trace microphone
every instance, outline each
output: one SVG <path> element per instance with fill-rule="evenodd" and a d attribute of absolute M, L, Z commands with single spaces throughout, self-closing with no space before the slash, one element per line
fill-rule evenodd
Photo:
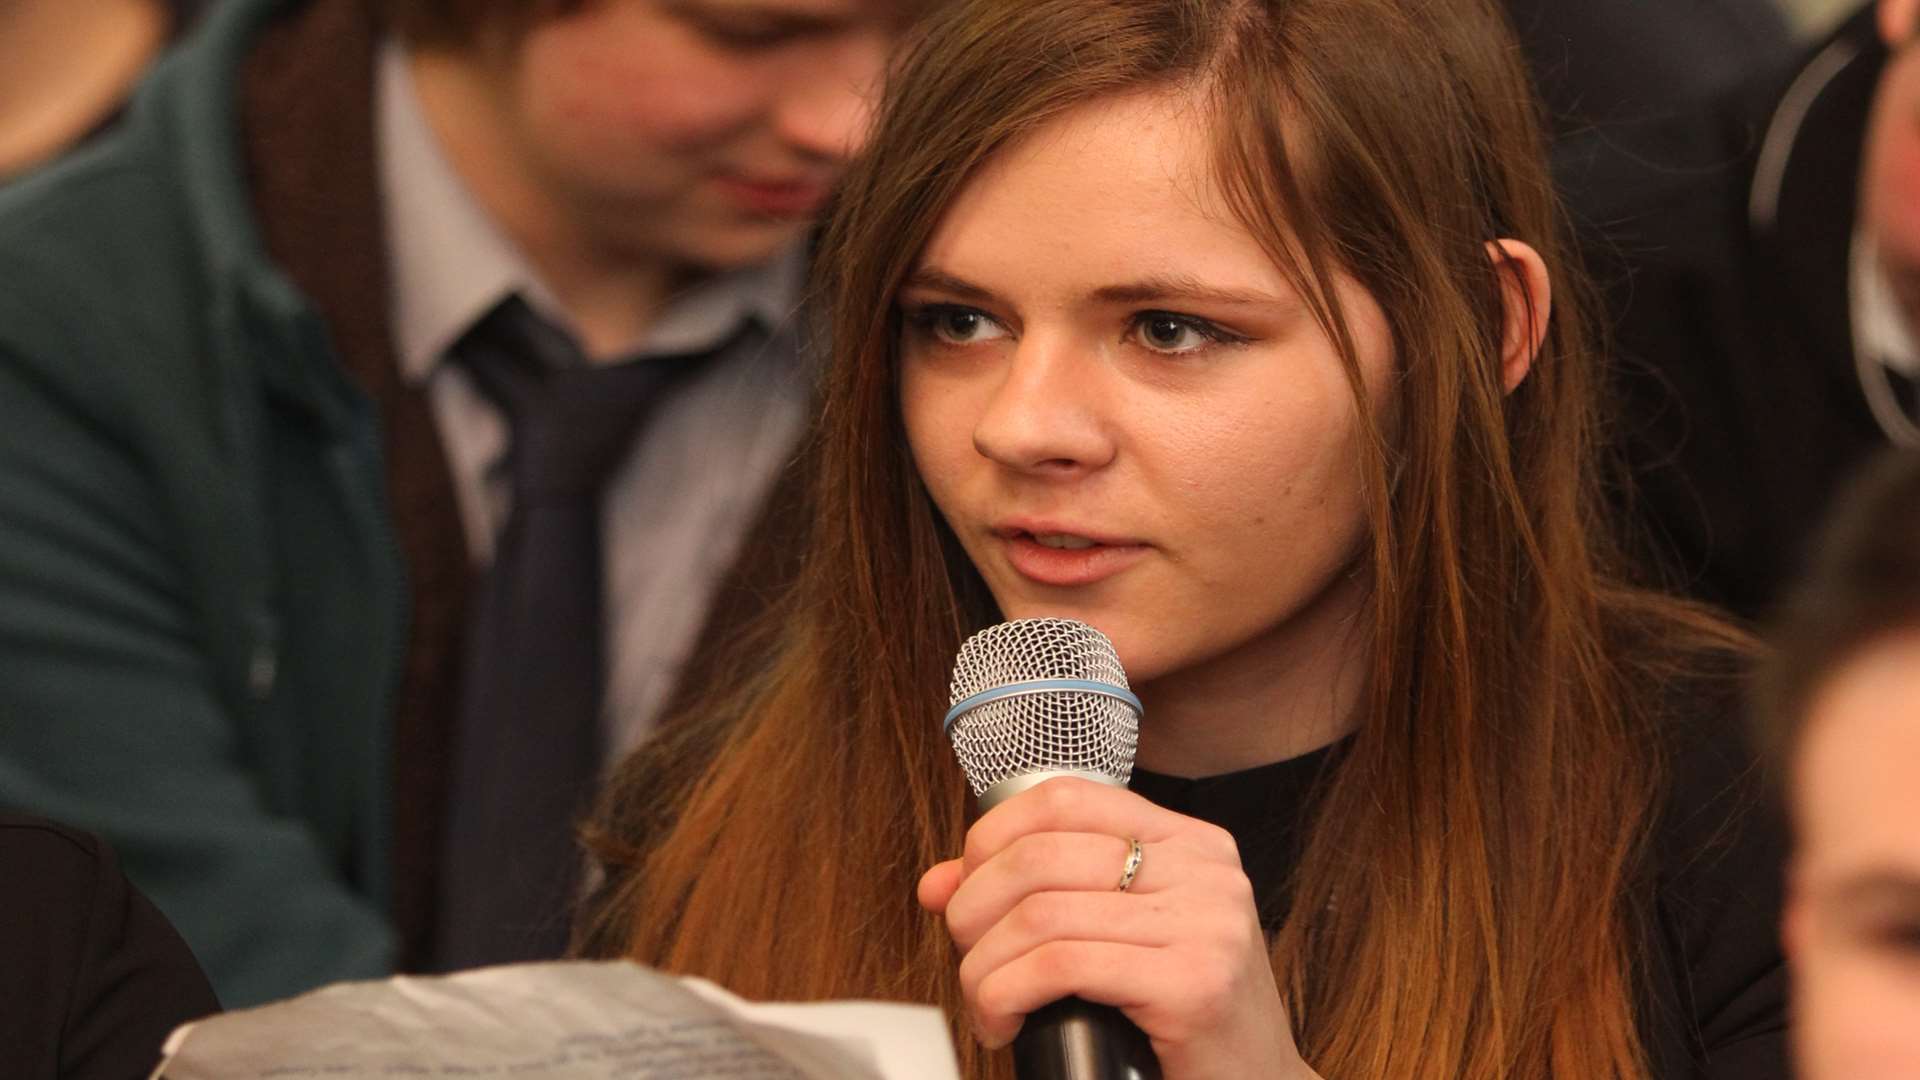
<path fill-rule="evenodd" d="M 1067 618 L 1013 620 L 977 632 L 964 643 L 955 661 L 945 726 L 982 813 L 1010 797 L 1055 776 L 1073 776 L 1124 788 L 1132 771 L 1141 708 L 1109 639 L 1090 625 Z M 1018 1080 L 1159 1080 L 1162 1074 L 1147 1037 L 1117 1009 L 1070 996 L 1029 1013 L 1013 1045 Z"/>

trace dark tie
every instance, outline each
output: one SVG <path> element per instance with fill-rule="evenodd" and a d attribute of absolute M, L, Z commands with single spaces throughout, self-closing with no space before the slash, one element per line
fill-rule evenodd
<path fill-rule="evenodd" d="M 586 367 L 569 337 L 511 298 L 476 325 L 452 350 L 479 388 L 506 415 L 512 434 L 506 461 L 512 505 L 481 588 L 465 661 L 440 886 L 442 920 L 436 967 L 451 970 L 485 964 L 558 957 L 565 949 L 569 910 L 580 874 L 571 826 L 592 793 L 601 749 L 600 723 L 605 665 L 602 622 L 601 492 L 630 447 L 650 408 L 694 357 L 653 357 L 612 366 Z"/>

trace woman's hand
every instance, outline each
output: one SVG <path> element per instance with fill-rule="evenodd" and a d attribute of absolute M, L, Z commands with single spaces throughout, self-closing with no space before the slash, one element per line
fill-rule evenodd
<path fill-rule="evenodd" d="M 1221 828 L 1162 809 L 1128 790 L 1061 777 L 1017 795 L 986 814 L 969 830 L 963 858 L 939 863 L 924 873 L 917 890 L 920 904 L 943 916 L 961 954 L 960 978 L 978 1035 L 991 1048 L 1010 1043 L 1029 1012 L 1069 994 L 1117 1007 L 1148 1035 L 1167 1080 L 1225 1077 L 1312 1077 L 1293 1043 L 1289 1021 L 1278 992 L 1252 894 L 1233 839 Z M 1132 837 L 1142 842 L 1143 858 L 1127 892 L 1117 891 Z"/>

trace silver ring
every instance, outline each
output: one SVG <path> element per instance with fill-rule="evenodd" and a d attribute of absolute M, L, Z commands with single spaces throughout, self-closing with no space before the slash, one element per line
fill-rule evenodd
<path fill-rule="evenodd" d="M 1143 847 L 1138 839 L 1128 837 L 1130 847 L 1115 891 L 1126 892 L 1134 881 L 1143 860 Z"/>

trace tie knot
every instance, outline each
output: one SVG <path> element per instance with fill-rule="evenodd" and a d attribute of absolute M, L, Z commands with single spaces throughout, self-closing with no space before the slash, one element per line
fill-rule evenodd
<path fill-rule="evenodd" d="M 516 501 L 556 497 L 595 497 L 636 436 L 650 407 L 662 397 L 670 381 L 692 365 L 692 356 L 660 356 L 590 367 L 568 334 L 542 319 L 518 298 L 511 298 L 494 309 L 457 343 L 452 353 L 472 377 L 477 388 L 506 415 L 512 435 L 506 463 Z"/>

